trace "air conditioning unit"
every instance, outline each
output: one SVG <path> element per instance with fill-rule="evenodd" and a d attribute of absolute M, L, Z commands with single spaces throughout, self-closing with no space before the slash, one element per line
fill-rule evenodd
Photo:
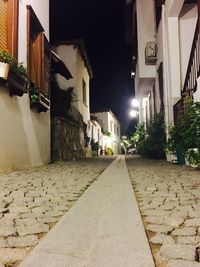
<path fill-rule="evenodd" d="M 155 42 L 151 41 L 152 42 L 147 42 L 145 49 L 145 61 L 146 65 L 155 65 L 157 60 L 157 47 Z"/>

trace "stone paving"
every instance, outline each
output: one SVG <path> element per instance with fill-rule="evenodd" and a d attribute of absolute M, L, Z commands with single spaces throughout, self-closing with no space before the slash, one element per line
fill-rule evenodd
<path fill-rule="evenodd" d="M 195 267 L 200 266 L 200 172 L 189 167 L 174 165 L 161 161 L 148 160 L 136 157 L 127 157 L 127 164 L 133 187 L 138 203 L 155 262 L 157 267 Z"/>
<path fill-rule="evenodd" d="M 35 168 L 20 172 L 13 172 L 5 174 L 0 174 L 0 267 L 4 266 L 6 267 L 17 266 L 19 262 L 25 258 L 33 247 L 37 245 L 39 241 L 61 217 L 65 213 L 69 210 L 74 203 L 99 175 L 112 161 L 115 157 L 107 157 L 98 159 L 87 159 L 80 161 L 65 162 L 47 165 L 43 167 Z"/>

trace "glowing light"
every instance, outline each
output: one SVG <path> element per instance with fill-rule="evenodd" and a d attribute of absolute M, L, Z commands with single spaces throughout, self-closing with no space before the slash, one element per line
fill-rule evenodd
<path fill-rule="evenodd" d="M 139 101 L 137 99 L 133 99 L 132 102 L 132 106 L 135 107 L 139 107 Z"/>
<path fill-rule="evenodd" d="M 138 113 L 136 110 L 131 110 L 130 112 L 130 116 L 134 118 L 135 117 L 137 117 Z"/>
<path fill-rule="evenodd" d="M 131 77 L 134 78 L 135 76 L 135 72 L 133 71 L 131 71 Z"/>

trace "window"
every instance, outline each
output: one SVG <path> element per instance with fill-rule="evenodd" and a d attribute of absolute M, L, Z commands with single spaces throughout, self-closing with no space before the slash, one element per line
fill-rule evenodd
<path fill-rule="evenodd" d="M 44 107 L 44 110 L 40 109 L 40 111 L 45 111 L 45 109 L 49 109 L 50 103 L 49 98 L 50 100 L 49 90 L 50 92 L 50 50 L 49 43 L 44 34 L 44 30 L 41 24 L 33 10 L 31 6 L 27 6 L 28 18 L 28 47 L 27 62 L 28 62 L 27 66 L 28 76 L 32 84 L 38 88 L 38 104 Z"/>
<path fill-rule="evenodd" d="M 18 19 L 19 1 L 17 0 L 0 0 L 0 50 L 3 51 L 7 51 L 11 54 L 16 58 L 17 58 L 18 43 Z"/>
<path fill-rule="evenodd" d="M 83 78 L 82 83 L 82 90 L 83 98 L 83 102 L 86 106 L 86 83 Z"/>

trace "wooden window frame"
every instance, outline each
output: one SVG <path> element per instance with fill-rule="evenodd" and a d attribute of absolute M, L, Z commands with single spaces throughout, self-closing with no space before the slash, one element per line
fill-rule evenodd
<path fill-rule="evenodd" d="M 44 33 L 44 29 L 34 11 L 29 4 L 27 7 L 27 42 L 28 45 L 27 50 L 27 72 L 29 80 L 37 86 L 38 90 L 38 96 L 39 98 L 37 103 L 31 103 L 31 107 L 36 107 L 39 112 L 43 111 L 47 111 L 50 107 L 50 63 L 51 59 L 50 46 L 48 41 Z M 45 54 L 48 53 L 49 58 L 49 68 L 48 72 L 49 76 L 48 84 L 48 88 L 49 89 L 45 90 L 46 83 L 45 76 L 46 78 L 45 61 Z M 33 52 L 37 60 L 38 66 L 37 70 L 33 67 L 32 54 Z M 33 81 L 33 77 L 35 74 L 35 81 Z M 32 47 L 32 46 L 34 46 L 34 51 Z M 33 75 L 33 71 L 36 73 Z M 47 94 L 44 93 L 47 92 Z"/>
<path fill-rule="evenodd" d="M 3 0 L 6 1 L 8 5 L 6 26 L 7 28 L 7 45 L 6 49 L 11 55 L 17 59 L 18 59 L 18 27 L 19 9 L 19 0 Z"/>

